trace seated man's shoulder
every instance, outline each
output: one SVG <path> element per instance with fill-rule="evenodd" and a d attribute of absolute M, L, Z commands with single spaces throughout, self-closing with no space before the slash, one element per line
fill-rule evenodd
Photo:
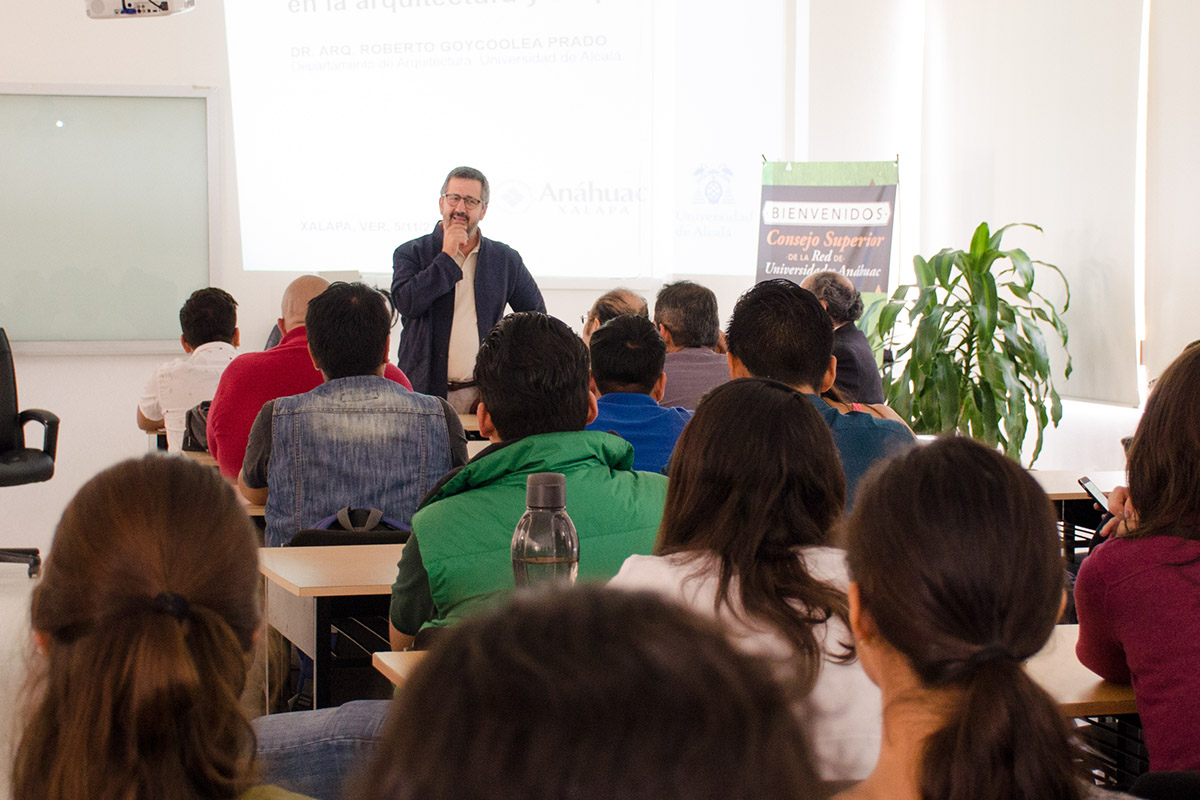
<path fill-rule="evenodd" d="M 230 361 L 223 373 L 223 377 L 228 380 L 233 380 L 253 372 L 260 368 L 265 357 L 270 351 L 243 352 Z"/>
<path fill-rule="evenodd" d="M 854 411 L 842 413 L 827 404 L 822 403 L 821 413 L 833 431 L 835 440 L 841 437 L 851 437 L 859 441 L 877 441 L 883 449 L 905 449 L 916 444 L 916 440 L 910 429 L 901 422 L 891 419 L 877 417 L 867 413 Z"/>

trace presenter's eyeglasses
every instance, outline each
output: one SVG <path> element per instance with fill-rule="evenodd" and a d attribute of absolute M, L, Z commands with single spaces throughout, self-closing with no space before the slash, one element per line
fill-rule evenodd
<path fill-rule="evenodd" d="M 463 196 L 453 193 L 441 194 L 441 198 L 447 202 L 452 207 L 458 205 L 460 200 L 468 210 L 473 210 L 479 207 L 483 202 L 479 199 L 468 196 Z"/>

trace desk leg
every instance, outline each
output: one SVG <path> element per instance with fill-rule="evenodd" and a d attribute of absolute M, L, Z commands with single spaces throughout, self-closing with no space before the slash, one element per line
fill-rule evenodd
<path fill-rule="evenodd" d="M 1064 558 L 1067 564 L 1075 564 L 1075 549 L 1076 545 L 1075 528 L 1075 524 L 1067 521 L 1062 521 L 1063 535 Z"/>
<path fill-rule="evenodd" d="M 332 605 L 330 597 L 320 597 L 316 599 L 315 618 L 315 646 L 310 654 L 313 659 L 313 705 L 314 709 L 330 706 L 329 672 L 331 665 Z"/>

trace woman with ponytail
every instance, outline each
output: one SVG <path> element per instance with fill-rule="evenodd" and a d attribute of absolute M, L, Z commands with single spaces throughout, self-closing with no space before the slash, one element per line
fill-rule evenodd
<path fill-rule="evenodd" d="M 1063 574 L 1052 506 L 1039 485 L 1015 462 L 966 438 L 945 438 L 888 463 L 865 479 L 847 523 L 850 615 L 863 667 L 883 692 L 883 742 L 877 766 L 865 782 L 838 796 L 847 800 L 1014 800 L 1079 800 L 1106 794 L 1085 782 L 1068 739 L 1069 730 L 1051 698 L 1028 677 L 1021 663 L 1044 647 L 1065 603 Z"/>
<path fill-rule="evenodd" d="M 254 787 L 254 734 L 238 702 L 246 679 L 247 655 L 259 631 L 257 554 L 255 530 L 229 487 L 215 471 L 179 458 L 150 457 L 113 466 L 86 483 L 68 506 L 58 526 L 30 611 L 38 652 L 31 670 L 32 708 L 17 751 L 13 774 L 13 796 L 25 800 L 198 800 L 202 798 L 273 800 L 298 797 L 272 787 Z"/>
<path fill-rule="evenodd" d="M 742 650 L 772 659 L 799 715 L 811 731 L 820 776 L 828 782 L 861 779 L 870 771 L 878 751 L 880 730 L 879 695 L 855 659 L 848 622 L 844 552 L 832 546 L 831 531 L 843 510 L 845 487 L 840 461 L 828 428 L 810 400 L 778 381 L 748 378 L 728 382 L 706 394 L 679 440 L 673 455 L 664 512 L 653 556 L 631 556 L 611 583 L 614 587 L 655 591 L 696 610 L 716 617 Z"/>

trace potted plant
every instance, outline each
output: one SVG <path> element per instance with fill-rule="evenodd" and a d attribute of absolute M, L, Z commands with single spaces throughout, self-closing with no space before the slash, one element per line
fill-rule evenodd
<path fill-rule="evenodd" d="M 1005 454 L 1020 461 L 1032 408 L 1038 434 L 1029 465 L 1037 460 L 1043 445 L 1043 431 L 1049 422 L 1057 426 L 1062 414 L 1061 398 L 1053 386 L 1043 322 L 1067 349 L 1068 329 L 1061 316 L 1068 308 L 1070 296 L 1066 278 L 1056 266 L 1032 259 L 1021 249 L 1001 250 L 1001 240 L 1009 224 L 991 234 L 985 222 L 974 231 L 969 251 L 944 249 L 928 260 L 915 256 L 916 285 L 901 285 L 881 308 L 873 334 L 886 347 L 893 346 L 902 311 L 913 338 L 896 352 L 894 363 L 885 365 L 883 379 L 887 403 L 919 433 L 942 433 L 957 431 L 993 446 L 1002 446 Z M 1054 271 L 1062 281 L 1066 294 L 1061 309 L 1034 287 L 1040 267 Z M 1069 352 L 1063 375 L 1068 378 L 1072 370 Z M 1037 225 L 1022 225 L 1042 231 Z"/>

